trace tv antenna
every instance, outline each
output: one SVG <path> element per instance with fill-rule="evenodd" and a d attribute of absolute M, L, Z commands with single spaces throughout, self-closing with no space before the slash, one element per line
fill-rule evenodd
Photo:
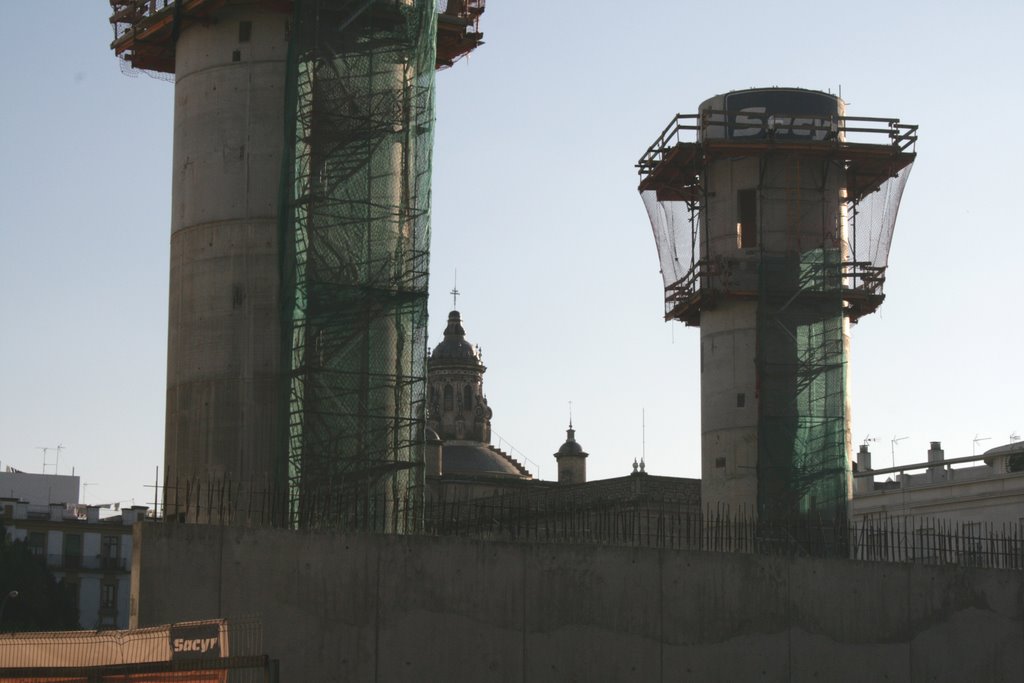
<path fill-rule="evenodd" d="M 83 482 L 81 486 L 82 486 L 82 504 L 86 503 L 87 487 L 94 486 L 98 485 L 98 482 Z"/>
<path fill-rule="evenodd" d="M 891 441 L 891 447 L 892 467 L 895 468 L 895 448 L 898 443 L 910 437 L 905 436 L 901 437 L 897 437 L 894 435 Z"/>
<path fill-rule="evenodd" d="M 66 448 L 61 444 L 55 447 L 36 447 L 37 450 L 41 450 L 43 455 L 42 469 L 42 473 L 46 474 L 47 467 L 52 466 L 54 469 L 53 474 L 59 474 L 59 460 L 61 451 Z M 54 461 L 50 463 L 48 455 L 50 451 L 55 451 L 56 455 Z"/>
<path fill-rule="evenodd" d="M 980 437 L 977 433 L 973 440 L 972 455 L 977 455 L 977 447 L 979 442 L 983 441 L 990 440 L 991 437 Z"/>
<path fill-rule="evenodd" d="M 646 452 L 646 429 L 645 412 L 645 408 L 642 408 L 642 444 L 641 467 L 641 471 L 645 470 L 644 469 L 644 465 Z"/>
<path fill-rule="evenodd" d="M 1020 435 L 1015 431 L 1009 435 L 1009 437 L 1010 441 L 1015 443 L 1016 442 L 1020 441 L 1021 439 Z"/>

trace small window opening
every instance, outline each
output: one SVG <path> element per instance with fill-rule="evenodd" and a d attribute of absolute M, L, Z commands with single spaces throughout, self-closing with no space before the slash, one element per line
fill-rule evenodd
<path fill-rule="evenodd" d="M 241 58 L 241 55 L 240 50 L 235 50 L 233 51 L 232 56 L 232 61 L 235 62 L 239 62 Z"/>
<path fill-rule="evenodd" d="M 757 194 L 755 189 L 745 189 L 737 191 L 737 242 L 739 248 L 751 248 L 757 246 Z"/>
<path fill-rule="evenodd" d="M 102 585 L 101 600 L 100 608 L 109 609 L 115 609 L 117 604 L 117 585 L 113 583 L 106 583 Z"/>
<path fill-rule="evenodd" d="M 719 457 L 715 459 L 715 467 L 718 468 L 725 468 L 726 462 L 726 458 L 724 457 Z"/>
<path fill-rule="evenodd" d="M 448 411 L 453 410 L 454 396 L 453 389 L 451 385 L 445 385 L 443 392 L 443 404 L 444 402 L 443 410 Z"/>
<path fill-rule="evenodd" d="M 238 39 L 239 43 L 245 43 L 250 42 L 252 31 L 252 21 L 241 21 L 239 24 L 239 28 Z"/>
<path fill-rule="evenodd" d="M 738 393 L 736 399 L 736 407 L 741 408 L 745 407 L 745 393 Z"/>

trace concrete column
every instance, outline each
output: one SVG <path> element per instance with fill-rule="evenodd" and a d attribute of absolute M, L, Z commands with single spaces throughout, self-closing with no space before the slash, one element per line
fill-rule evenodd
<path fill-rule="evenodd" d="M 219 9 L 212 22 L 188 25 L 177 41 L 173 162 L 172 217 L 165 466 L 169 480 L 168 503 L 175 504 L 175 488 L 192 479 L 205 485 L 220 477 L 262 488 L 274 483 L 284 423 L 281 407 L 278 236 L 278 202 L 284 132 L 284 103 L 289 14 L 266 9 L 270 3 L 234 2 Z"/>
<path fill-rule="evenodd" d="M 709 200 L 702 213 L 701 257 L 711 262 L 716 274 L 703 279 L 701 287 L 729 293 L 701 311 L 702 501 L 714 509 L 723 504 L 736 512 L 754 512 L 758 507 L 759 392 L 763 390 L 757 379 L 759 269 L 763 258 L 790 254 L 796 257 L 815 248 L 835 246 L 847 258 L 845 207 L 842 203 L 844 177 L 833 168 L 826 173 L 821 163 L 802 162 L 789 155 L 762 159 L 744 158 L 712 162 L 708 175 Z M 740 192 L 756 190 L 757 241 L 754 246 L 742 246 L 738 221 Z M 834 407 L 845 411 L 844 446 L 847 473 L 850 468 L 851 436 L 846 386 L 831 399 L 841 403 Z M 849 326 L 844 317 L 841 335 L 844 357 L 849 357 Z M 791 390 L 795 400 L 798 389 L 794 374 Z M 793 364 L 799 362 L 794 337 Z M 795 297 L 790 307 L 799 307 L 802 300 Z M 847 476 L 847 499 L 853 490 Z"/>

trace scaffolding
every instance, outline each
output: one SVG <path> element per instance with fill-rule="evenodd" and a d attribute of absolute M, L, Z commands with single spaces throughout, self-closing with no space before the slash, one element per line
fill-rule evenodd
<path fill-rule="evenodd" d="M 758 380 L 758 516 L 773 520 L 820 518 L 828 520 L 845 520 L 847 503 L 845 387 L 846 355 L 844 345 L 843 305 L 838 286 L 842 263 L 839 249 L 816 249 L 763 258 L 760 270 L 756 369 Z"/>
<path fill-rule="evenodd" d="M 780 119 L 805 122 L 791 126 L 800 135 L 774 136 L 774 117 L 737 117 L 735 112 L 706 110 L 696 115 L 677 115 L 639 161 L 640 192 L 651 220 L 665 287 L 666 319 L 700 326 L 701 314 L 731 300 L 757 301 L 755 370 L 758 402 L 757 457 L 757 510 L 761 520 L 820 519 L 830 524 L 846 519 L 848 498 L 846 412 L 846 323 L 876 311 L 884 298 L 883 288 L 897 209 L 915 155 L 916 127 L 891 119 L 837 116 L 825 121 L 813 115 L 783 115 Z M 765 249 L 763 238 L 757 240 L 756 258 L 712 245 L 705 222 L 710 193 L 709 181 L 715 161 L 755 159 L 760 167 L 755 206 L 771 205 L 784 224 L 783 248 Z M 833 216 L 815 215 L 811 207 L 839 204 Z M 730 128 L 749 128 L 736 136 Z"/>
<path fill-rule="evenodd" d="M 279 220 L 283 389 L 279 404 L 288 426 L 269 489 L 276 492 L 262 503 L 278 523 L 299 527 L 334 525 L 399 532 L 420 527 L 422 519 L 408 511 L 422 509 L 424 409 L 431 166 L 434 114 L 434 72 L 451 65 L 483 42 L 479 26 L 485 0 L 259 0 L 252 7 L 290 14 Z M 228 0 L 110 0 L 114 50 L 124 70 L 173 80 L 178 37 L 183 31 L 215 23 Z M 205 487 L 206 494 L 253 500 L 256 482 L 219 482 Z M 183 484 L 198 500 L 202 477 Z"/>
<path fill-rule="evenodd" d="M 141 72 L 166 80 L 174 79 L 177 36 L 184 30 L 193 24 L 208 24 L 215 21 L 216 12 L 224 6 L 227 0 L 109 0 L 111 7 L 110 21 L 115 36 L 111 46 L 120 58 L 123 71 L 130 76 Z M 483 44 L 483 34 L 480 30 L 480 19 L 485 10 L 485 0 L 443 0 L 438 2 L 437 32 L 435 65 L 437 69 L 447 68 Z M 263 0 L 260 4 L 281 11 L 294 12 L 295 0 Z M 352 12 L 372 2 L 353 0 L 345 4 Z"/>
<path fill-rule="evenodd" d="M 305 0 L 297 4 L 290 50 L 286 111 L 289 118 L 281 208 L 283 365 L 289 374 L 287 466 L 289 522 L 296 527 L 315 525 L 314 515 L 326 515 L 345 525 L 360 519 L 381 519 L 382 531 L 396 528 L 376 507 L 417 506 L 423 490 L 423 446 L 431 160 L 434 113 L 435 7 L 429 0 L 351 3 L 343 0 Z M 325 510 L 318 501 L 329 498 L 337 509 Z M 413 528 L 421 522 L 404 517 Z"/>

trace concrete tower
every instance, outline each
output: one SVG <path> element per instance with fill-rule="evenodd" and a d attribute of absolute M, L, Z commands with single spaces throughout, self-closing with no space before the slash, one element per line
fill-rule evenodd
<path fill-rule="evenodd" d="M 412 500 L 422 484 L 424 366 L 434 70 L 449 65 L 482 42 L 477 26 L 484 0 L 467 0 L 439 10 L 433 0 L 380 0 L 356 5 L 343 0 L 112 0 L 113 48 L 130 68 L 173 75 L 175 91 L 165 472 L 167 504 L 192 520 L 192 502 L 182 506 L 177 494 L 225 481 L 276 493 L 267 499 L 279 515 L 286 497 L 292 521 L 316 512 L 300 510 L 295 499 L 307 492 L 324 501 L 326 489 L 358 488 L 363 501 L 375 495 Z"/>
<path fill-rule="evenodd" d="M 274 480 L 275 457 L 286 423 L 279 404 L 282 388 L 278 248 L 278 192 L 280 178 L 289 15 L 261 2 L 221 6 L 208 26 L 193 25 L 180 32 L 176 46 L 167 404 L 165 462 L 168 479 L 200 477 L 207 480 L 224 477 L 268 485 Z"/>
<path fill-rule="evenodd" d="M 775 520 L 795 518 L 845 519 L 849 494 L 850 432 L 846 385 L 850 322 L 875 310 L 883 298 L 882 287 L 896 210 L 914 154 L 915 128 L 892 120 L 846 118 L 844 102 L 831 94 L 805 90 L 773 88 L 733 92 L 704 101 L 697 115 L 677 117 L 640 161 L 641 191 L 654 230 L 666 288 L 666 317 L 701 327 L 702 503 Z M 692 130 L 696 142 L 680 142 L 681 136 Z"/>

